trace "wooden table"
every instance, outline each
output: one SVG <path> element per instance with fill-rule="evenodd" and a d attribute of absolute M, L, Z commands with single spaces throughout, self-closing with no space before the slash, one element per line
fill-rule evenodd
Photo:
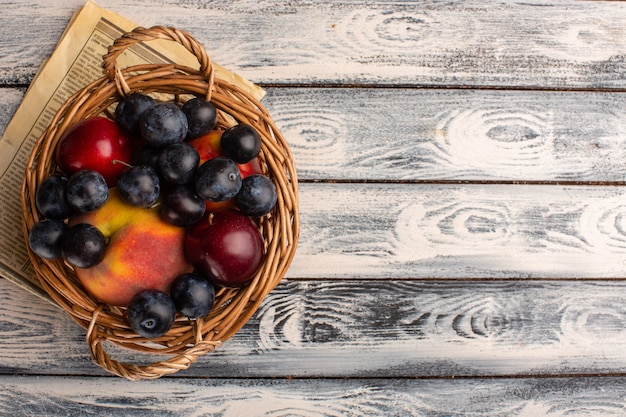
<path fill-rule="evenodd" d="M 355 1 L 293 2 L 247 0 L 217 3 L 201 0 L 99 0 L 100 5 L 147 26 L 163 23 L 191 31 L 207 48 L 215 61 L 266 88 L 264 103 L 292 147 L 300 180 L 302 232 L 298 253 L 287 276 L 244 329 L 222 347 L 187 370 L 156 381 L 132 382 L 108 375 L 91 362 L 82 329 L 59 310 L 0 278 L 0 415 L 231 416 L 626 416 L 626 93 L 626 3 L 614 1 L 466 1 L 431 2 Z M 82 0 L 0 1 L 0 133 L 6 127 L 40 64 L 52 51 L 72 13 L 83 4 Z"/>

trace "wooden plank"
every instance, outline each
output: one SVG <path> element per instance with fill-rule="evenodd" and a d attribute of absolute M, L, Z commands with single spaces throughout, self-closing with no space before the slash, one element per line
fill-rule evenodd
<path fill-rule="evenodd" d="M 625 187 L 487 184 L 312 184 L 300 185 L 300 206 L 302 230 L 298 251 L 288 274 L 291 278 L 494 278 L 626 278 Z"/>
<path fill-rule="evenodd" d="M 624 163 L 626 156 L 626 95 L 603 93 L 576 93 L 523 91 L 373 89 L 269 88 L 264 103 L 292 148 L 300 179 L 383 180 L 440 180 L 583 181 L 624 181 Z"/>
<path fill-rule="evenodd" d="M 482 184 L 328 184 L 300 183 L 300 207 L 301 233 L 296 255 L 287 274 L 287 278 L 312 279 L 343 278 L 490 279 L 548 278 L 555 279 L 609 279 L 626 277 L 626 204 L 626 187 Z"/>
<path fill-rule="evenodd" d="M 278 1 L 262 2 L 251 0 L 215 4 L 197 0 L 181 2 L 175 0 L 125 1 L 101 0 L 100 5 L 122 14 L 144 26 L 163 24 L 177 26 L 193 33 L 206 45 L 215 61 L 256 82 L 263 83 L 432 85 L 588 88 L 625 88 L 626 32 L 623 23 L 626 19 L 626 6 L 623 2 L 601 1 L 562 2 L 558 1 L 506 2 L 467 1 L 398 3 L 363 1 L 356 2 L 336 1 L 301 3 L 295 6 Z M 49 55 L 72 12 L 83 4 L 83 0 L 60 1 L 35 0 L 27 2 L 5 2 L 0 20 L 0 79 L 4 83 L 28 83 L 42 60 Z M 32 34 L 37 34 L 37 42 L 32 42 Z"/>
<path fill-rule="evenodd" d="M 623 166 L 626 159 L 626 95 L 608 93 L 517 91 L 378 89 L 269 88 L 264 103 L 290 145 L 301 180 L 326 180 L 509 181 L 562 181 L 623 182 L 625 178 Z M 24 89 L 4 88 L 0 97 L 0 134 L 21 101 Z"/>
<path fill-rule="evenodd" d="M 153 415 L 202 416 L 346 416 L 456 416 L 467 415 L 489 417 L 512 416 L 573 416 L 615 417 L 624 415 L 625 378 L 538 379 L 404 380 L 393 381 L 379 380 L 160 380 L 146 385 L 108 378 L 15 377 L 4 376 L 0 378 L 0 401 L 3 405 L 3 415 L 15 417 L 27 416 L 80 415 L 90 414 L 140 417 Z"/>
<path fill-rule="evenodd" d="M 264 301 L 260 309 L 244 328 L 214 353 L 202 358 L 187 371 L 181 372 L 176 376 L 241 377 L 367 377 L 388 378 L 583 374 L 613 374 L 626 372 L 624 321 L 626 317 L 626 288 L 622 282 L 497 282 L 356 281 L 285 281 Z M 63 312 L 0 280 L 0 373 L 83 375 L 105 375 L 91 362 L 83 331 Z M 112 357 L 123 362 L 142 363 L 161 359 L 108 347 Z"/>

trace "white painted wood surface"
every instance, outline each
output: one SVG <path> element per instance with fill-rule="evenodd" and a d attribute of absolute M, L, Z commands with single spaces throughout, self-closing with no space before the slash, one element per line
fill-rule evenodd
<path fill-rule="evenodd" d="M 358 417 L 375 415 L 396 417 L 415 416 L 487 416 L 500 417 L 571 416 L 575 417 L 592 416 L 622 417 L 624 408 L 624 388 L 620 378 L 552 379 L 530 379 L 412 380 L 278 380 L 267 381 L 249 380 L 221 380 L 211 379 L 163 380 L 146 384 L 135 384 L 119 380 L 109 380 L 105 391 L 95 391 L 92 386 L 102 384 L 97 378 L 67 378 L 0 376 L 0 402 L 9 405 L 1 411 L 7 415 L 54 415 L 62 409 L 62 415 L 134 416 L 172 415 L 239 417 L 245 415 Z"/>
<path fill-rule="evenodd" d="M 479 1 L 424 2 L 352 1 L 295 2 L 239 0 L 226 3 L 200 0 L 102 0 L 100 4 L 131 18 L 142 25 L 169 24 L 188 29 L 207 47 L 215 61 L 257 82 L 298 84 L 307 83 L 448 86 L 482 85 L 511 87 L 624 88 L 624 54 L 626 50 L 626 11 L 623 4 L 613 1 Z M 0 18 L 0 50 L 6 51 L 1 63 L 0 78 L 11 82 L 26 82 L 58 38 L 72 11 L 82 4 L 82 0 L 35 0 L 23 2 L 3 2 L 4 13 Z M 26 42 L 13 28 L 19 28 L 30 39 L 31 34 L 37 34 L 38 42 Z"/>
<path fill-rule="evenodd" d="M 133 383 L 109 376 L 91 363 L 83 331 L 59 310 L 0 279 L 0 415 L 353 416 L 626 416 L 626 193 L 624 171 L 626 156 L 626 1 L 452 1 L 448 2 L 338 1 L 315 2 L 168 0 L 101 0 L 97 3 L 145 25 L 166 24 L 189 30 L 208 48 L 215 61 L 266 87 L 265 104 L 293 149 L 301 182 L 302 240 L 286 280 L 268 297 L 252 320 L 217 352 L 202 358 L 189 370 L 158 381 Z M 40 0 L 13 2 L 0 0 L 0 133 L 4 129 L 41 62 L 49 55 L 73 12 L 83 0 Z M 145 360 L 136 354 L 114 349 L 119 360 Z"/>

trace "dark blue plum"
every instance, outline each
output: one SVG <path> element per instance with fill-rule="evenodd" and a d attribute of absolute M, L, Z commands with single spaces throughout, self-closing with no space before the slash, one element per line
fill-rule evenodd
<path fill-rule="evenodd" d="M 170 224 L 180 227 L 187 227 L 192 225 L 201 220 L 206 210 L 206 204 L 204 200 L 198 196 L 194 189 L 189 186 L 179 185 L 168 191 L 159 207 L 159 214 L 162 220 Z"/>
<path fill-rule="evenodd" d="M 186 116 L 179 107 L 175 103 L 167 102 L 158 103 L 146 110 L 143 115 L 140 122 L 140 129 L 142 138 L 150 145 L 161 148 L 184 141 L 186 137 L 188 129 L 188 124 Z"/>
<path fill-rule="evenodd" d="M 155 101 L 152 97 L 141 93 L 135 92 L 129 95 L 119 103 L 115 110 L 115 118 L 116 122 L 120 128 L 129 133 L 136 136 L 140 135 L 140 120 L 145 111 L 157 103 Z"/>
<path fill-rule="evenodd" d="M 54 259 L 60 259 L 62 256 L 62 242 L 64 234 L 67 230 L 67 226 L 63 221 L 55 219 L 45 219 L 35 223 L 29 233 L 29 246 L 33 252 L 42 258 L 51 260 Z"/>
<path fill-rule="evenodd" d="M 175 320 L 176 308 L 170 296 L 161 291 L 155 290 L 144 290 L 135 295 L 128 306 L 127 312 L 129 325 L 138 335 L 148 338 L 154 338 L 162 336 L 167 333 L 172 326 Z"/>
<path fill-rule="evenodd" d="M 84 213 L 94 211 L 103 206 L 109 198 L 109 192 L 107 184 L 103 176 L 96 171 L 90 170 L 80 170 L 70 176 L 66 188 L 66 199 L 69 205 L 77 212 Z"/>
<path fill-rule="evenodd" d="M 187 184 L 193 180 L 200 161 L 200 157 L 198 151 L 192 145 L 183 142 L 174 144 L 167 147 L 161 153 L 158 161 L 159 171 L 163 179 L 174 184 Z"/>
<path fill-rule="evenodd" d="M 182 110 L 186 115 L 188 122 L 188 130 L 187 139 L 193 139 L 199 137 L 208 133 L 216 127 L 217 117 L 216 109 L 212 103 L 201 98 L 196 97 L 189 100 L 183 105 Z"/>
<path fill-rule="evenodd" d="M 275 184 L 266 176 L 259 174 L 254 174 L 243 179 L 241 188 L 235 198 L 236 205 L 243 214 L 254 217 L 262 216 L 270 212 L 274 207 L 277 201 L 277 193 Z"/>
<path fill-rule="evenodd" d="M 171 285 L 170 294 L 178 312 L 187 317 L 193 319 L 204 317 L 209 313 L 214 303 L 215 295 L 215 291 L 214 287 L 207 278 L 197 273 L 187 273 L 176 278 Z"/>
<path fill-rule="evenodd" d="M 117 183 L 117 188 L 121 198 L 129 204 L 138 207 L 148 207 L 152 205 L 158 200 L 160 193 L 160 181 L 157 173 L 155 169 L 146 165 L 138 165 L 129 168 L 122 172 Z"/>
<path fill-rule="evenodd" d="M 68 182 L 68 177 L 61 175 L 52 175 L 41 182 L 37 189 L 35 198 L 37 209 L 44 217 L 54 219 L 65 219 L 71 216 L 73 210 L 66 199 L 66 190 Z"/>
<path fill-rule="evenodd" d="M 232 159 L 237 163 L 242 164 L 250 161 L 259 155 L 261 148 L 261 140 L 259 134 L 253 126 L 246 124 L 238 124 L 228 129 L 223 132 L 220 140 L 220 144 L 225 155 Z"/>
<path fill-rule="evenodd" d="M 239 191 L 241 187 L 242 181 L 239 169 L 236 163 L 231 159 L 223 157 L 215 157 L 205 162 L 198 168 L 195 181 L 195 188 L 198 195 L 206 201 L 215 202 L 225 201 L 234 197 Z"/>
<path fill-rule="evenodd" d="M 106 253 L 107 242 L 105 238 L 98 228 L 90 224 L 84 223 L 79 223 L 68 228 L 63 237 L 62 242 L 62 257 L 71 265 L 78 268 L 89 268 L 94 266 L 101 262 Z"/>

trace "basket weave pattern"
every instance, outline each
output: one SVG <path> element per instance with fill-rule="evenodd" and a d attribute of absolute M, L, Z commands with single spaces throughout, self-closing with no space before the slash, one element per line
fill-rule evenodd
<path fill-rule="evenodd" d="M 217 289 L 213 310 L 204 319 L 190 320 L 178 314 L 172 329 L 164 336 L 154 339 L 144 339 L 132 331 L 125 320 L 126 309 L 100 303 L 84 291 L 78 282 L 71 266 L 60 260 L 53 261 L 43 260 L 30 251 L 30 257 L 42 287 L 86 332 L 86 338 L 94 361 L 109 372 L 131 380 L 153 379 L 188 368 L 200 356 L 212 351 L 238 331 L 256 311 L 263 300 L 283 278 L 294 256 L 299 234 L 297 175 L 289 147 L 266 110 L 257 100 L 237 86 L 215 77 L 210 59 L 202 45 L 186 32 L 172 28 L 157 26 L 148 29 L 138 28 L 117 39 L 103 59 L 104 76 L 72 95 L 61 107 L 34 147 L 25 174 L 22 190 L 22 213 L 25 239 L 33 226 L 40 218 L 35 205 L 35 191 L 42 181 L 57 171 L 54 155 L 57 144 L 65 132 L 76 123 L 91 116 L 112 114 L 115 106 L 121 99 L 132 92 L 158 95 L 180 103 L 194 96 L 204 97 L 212 102 L 218 111 L 218 128 L 227 128 L 238 123 L 247 123 L 255 127 L 262 139 L 262 149 L 259 157 L 264 173 L 272 179 L 277 188 L 278 200 L 273 212 L 258 221 L 264 240 L 266 254 L 263 263 L 250 284 L 240 289 Z M 164 39 L 179 43 L 198 58 L 199 69 L 173 64 L 149 64 L 120 69 L 117 65 L 117 57 L 132 44 Z M 165 359 L 156 361 L 150 356 L 149 364 L 128 364 L 111 359 L 105 349 L 107 342 L 143 353 L 167 355 Z"/>

